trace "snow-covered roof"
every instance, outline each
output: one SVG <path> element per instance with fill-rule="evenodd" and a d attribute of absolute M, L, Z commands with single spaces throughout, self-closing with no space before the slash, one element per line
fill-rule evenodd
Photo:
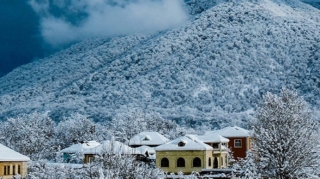
<path fill-rule="evenodd" d="M 213 150 L 213 148 L 197 139 L 196 136 L 192 135 L 187 135 L 182 137 L 181 137 L 167 143 L 159 146 L 154 149 L 157 151 L 164 151 L 171 150 L 169 151 L 182 150 Z"/>
<path fill-rule="evenodd" d="M 155 153 L 155 149 L 153 147 L 145 146 L 141 146 L 137 148 L 134 148 L 134 154 L 137 154 L 146 155 L 144 154 L 148 151 L 149 154 L 154 153 Z"/>
<path fill-rule="evenodd" d="M 79 164 L 67 163 L 52 163 L 48 162 L 47 165 L 54 167 L 65 168 L 72 168 L 76 169 L 84 167 L 83 166 L 83 164 Z"/>
<path fill-rule="evenodd" d="M 130 139 L 129 144 L 130 146 L 135 145 L 160 145 L 165 143 L 169 141 L 171 141 L 170 140 L 157 132 L 142 132 L 134 136 Z"/>
<path fill-rule="evenodd" d="M 226 138 L 214 133 L 210 133 L 208 134 L 197 136 L 198 139 L 203 142 L 218 143 L 225 143 L 229 142 L 229 139 Z"/>
<path fill-rule="evenodd" d="M 76 153 L 83 152 L 87 150 L 95 147 L 99 145 L 100 145 L 100 143 L 95 141 L 89 141 L 87 142 L 75 144 L 71 146 L 60 151 L 60 152 L 65 153 Z"/>
<path fill-rule="evenodd" d="M 249 130 L 247 130 L 237 126 L 232 126 L 234 127 L 227 127 L 219 130 L 211 131 L 206 132 L 205 135 L 211 134 L 215 134 L 220 135 L 224 137 L 249 137 L 250 135 L 250 134 Z"/>
<path fill-rule="evenodd" d="M 87 149 L 84 152 L 84 154 L 94 154 L 109 153 L 116 154 L 114 153 L 127 154 L 132 154 L 134 150 L 130 147 L 122 143 L 117 141 L 112 142 L 109 140 L 105 140 L 107 141 L 103 141 L 102 144 L 97 146 L 93 148 Z"/>
<path fill-rule="evenodd" d="M 147 151 L 149 156 L 147 157 L 150 159 L 156 159 L 156 153 L 154 148 L 153 147 L 145 146 L 141 146 L 137 148 L 134 148 L 134 154 L 138 154 L 146 156 L 146 153 Z"/>
<path fill-rule="evenodd" d="M 30 161 L 30 158 L 15 151 L 1 144 L 0 145 L 0 161 L 20 161 L 18 162 Z"/>

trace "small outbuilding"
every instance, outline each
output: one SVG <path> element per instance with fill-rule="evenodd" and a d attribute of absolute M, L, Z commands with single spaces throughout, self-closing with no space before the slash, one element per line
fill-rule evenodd
<path fill-rule="evenodd" d="M 60 151 L 62 153 L 63 153 L 64 162 L 68 162 L 66 163 L 72 162 L 73 155 L 76 154 L 84 154 L 84 152 L 92 148 L 96 147 L 100 145 L 100 143 L 95 141 L 87 141 L 83 142 L 76 144 L 73 145 Z M 86 163 L 85 159 L 84 158 L 83 162 Z"/>

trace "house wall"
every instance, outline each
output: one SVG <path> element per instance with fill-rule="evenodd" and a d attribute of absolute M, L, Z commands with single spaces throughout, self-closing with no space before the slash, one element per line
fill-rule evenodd
<path fill-rule="evenodd" d="M 206 169 L 212 168 L 213 167 L 209 167 L 208 162 L 209 156 L 212 160 L 212 151 L 205 151 L 189 150 L 187 151 L 156 151 L 156 166 L 166 172 L 171 173 L 177 173 L 181 171 L 186 174 L 189 174 L 193 172 L 191 171 L 201 172 L 201 170 L 205 168 Z M 201 167 L 194 167 L 192 166 L 193 162 L 193 159 L 197 157 L 201 158 Z M 177 167 L 177 159 L 181 157 L 185 159 L 185 167 Z M 169 162 L 169 167 L 161 167 L 161 162 L 162 158 L 168 158 Z"/>
<path fill-rule="evenodd" d="M 2 177 L 4 179 L 10 179 L 14 176 L 14 172 L 16 174 L 18 174 L 18 166 L 20 166 L 20 173 L 21 171 L 20 176 L 21 174 L 22 178 L 25 178 L 27 174 L 27 162 L 0 162 L 0 177 Z M 10 166 L 10 173 L 6 175 L 4 175 L 4 166 Z M 13 166 L 15 166 L 15 171 L 13 171 Z"/>
<path fill-rule="evenodd" d="M 210 169 L 215 168 L 227 168 L 228 164 L 229 160 L 228 162 L 227 156 L 227 152 L 220 153 L 214 152 L 213 155 L 212 160 L 212 164 L 210 168 Z M 218 165 L 219 166 L 215 167 L 215 162 L 214 164 L 215 158 L 217 158 Z"/>
<path fill-rule="evenodd" d="M 90 158 L 94 159 L 92 158 L 94 158 L 94 154 L 85 154 L 84 161 L 84 163 L 89 163 L 90 162 Z"/>
<path fill-rule="evenodd" d="M 236 159 L 240 158 L 244 158 L 246 157 L 246 153 L 250 148 L 250 139 L 246 137 L 228 137 L 229 141 L 228 145 L 231 149 L 233 153 L 234 158 Z M 234 144 L 236 139 L 241 139 L 242 143 L 242 146 L 240 148 L 236 148 Z"/>

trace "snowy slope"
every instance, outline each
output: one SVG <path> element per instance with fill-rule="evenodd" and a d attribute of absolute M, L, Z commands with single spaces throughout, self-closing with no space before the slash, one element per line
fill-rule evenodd
<path fill-rule="evenodd" d="M 173 119 L 204 120 L 212 120 L 212 124 L 219 124 L 232 122 L 239 125 L 249 117 L 264 92 L 269 91 L 277 92 L 283 85 L 295 89 L 317 110 L 320 106 L 320 11 L 308 5 L 294 1 L 290 2 L 265 0 L 251 1 L 241 0 L 239 1 L 222 2 L 195 15 L 190 22 L 181 28 L 164 32 L 150 36 L 138 36 L 122 37 L 111 39 L 92 39 L 78 44 L 53 56 L 20 67 L 4 77 L 0 78 L 0 111 L 1 117 L 11 116 L 24 112 L 50 110 L 52 116 L 58 119 L 63 115 L 78 112 L 88 114 L 98 120 L 110 119 L 114 114 L 127 111 L 132 108 L 139 108 L 160 113 L 165 117 Z"/>

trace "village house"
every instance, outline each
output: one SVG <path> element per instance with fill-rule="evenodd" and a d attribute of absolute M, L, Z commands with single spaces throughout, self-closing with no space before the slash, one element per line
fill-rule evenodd
<path fill-rule="evenodd" d="M 1 144 L 0 145 L 0 178 L 6 179 L 10 179 L 14 177 L 13 176 L 18 174 L 23 178 L 25 178 L 27 174 L 27 162 L 30 161 L 30 158 L 15 151 Z"/>
<path fill-rule="evenodd" d="M 130 154 L 128 155 L 133 155 L 135 154 L 135 150 L 128 146 L 120 142 L 112 140 L 113 141 L 107 140 L 101 143 L 94 141 L 90 141 L 77 144 L 75 144 L 67 148 L 60 151 L 62 154 L 63 152 L 65 162 L 73 162 L 71 157 L 75 157 L 76 154 L 80 154 L 81 158 L 81 162 L 78 163 L 89 163 L 94 160 L 94 156 L 96 155 L 111 154 L 120 154 L 125 155 Z"/>
<path fill-rule="evenodd" d="M 186 174 L 189 174 L 194 171 L 200 172 L 204 169 L 210 169 L 213 165 L 212 161 L 213 157 L 213 148 L 210 146 L 200 141 L 192 135 L 188 135 L 181 137 L 167 143 L 159 146 L 155 148 L 156 154 L 156 166 L 164 171 L 169 173 L 174 172 L 172 173 L 177 173 L 181 171 Z"/>
<path fill-rule="evenodd" d="M 75 154 L 84 154 L 85 151 L 92 148 L 96 147 L 100 145 L 100 143 L 95 141 L 85 141 L 87 142 L 83 142 L 76 144 L 73 145 L 60 151 L 60 153 L 63 153 L 64 162 L 70 163 L 68 162 L 79 163 L 77 162 L 73 162 L 72 160 Z M 88 156 L 86 160 L 85 157 L 83 160 L 84 163 L 88 163 L 89 158 Z M 80 162 L 81 164 L 82 162 L 82 161 Z"/>
<path fill-rule="evenodd" d="M 220 130 L 210 131 L 206 132 L 205 135 L 220 135 L 224 137 L 229 139 L 228 146 L 231 150 L 233 153 L 233 155 L 234 159 L 243 158 L 247 157 L 246 156 L 246 152 L 251 148 L 250 144 L 251 140 L 250 136 L 250 132 L 247 130 L 237 126 L 232 126 L 234 127 L 227 127 Z"/>
<path fill-rule="evenodd" d="M 156 147 L 160 145 L 164 144 L 170 141 L 170 140 L 157 132 L 142 132 L 132 137 L 129 142 L 129 146 L 133 148 L 135 148 L 143 146 Z"/>
<path fill-rule="evenodd" d="M 154 147 L 164 144 L 170 141 L 170 140 L 159 133 L 157 132 L 142 132 L 132 137 L 129 142 L 129 146 L 133 148 L 134 148 L 134 150 L 138 160 L 142 160 L 145 161 L 150 159 L 151 160 L 156 160 Z"/>
<path fill-rule="evenodd" d="M 112 140 L 105 140 L 107 141 L 103 141 L 102 144 L 92 148 L 88 149 L 83 152 L 84 154 L 84 163 L 88 163 L 94 160 L 94 156 L 96 155 L 111 154 L 132 155 L 134 154 L 134 150 L 130 147 L 120 142 Z"/>

